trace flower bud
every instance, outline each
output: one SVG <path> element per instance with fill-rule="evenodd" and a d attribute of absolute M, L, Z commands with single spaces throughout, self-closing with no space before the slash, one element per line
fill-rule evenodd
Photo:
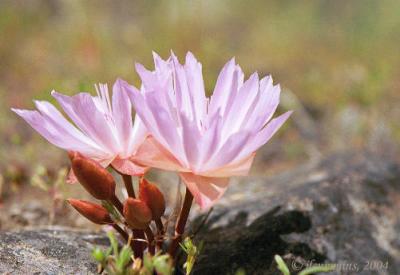
<path fill-rule="evenodd" d="M 139 185 L 139 198 L 147 204 L 147 205 L 151 210 L 153 220 L 158 219 L 164 214 L 166 206 L 164 197 L 160 190 L 159 189 L 155 184 L 151 183 L 144 178 L 142 178 Z"/>
<path fill-rule="evenodd" d="M 82 215 L 94 223 L 99 224 L 109 224 L 113 223 L 113 222 L 109 214 L 106 209 L 102 206 L 94 203 L 82 200 L 74 199 L 68 199 L 67 201 Z"/>
<path fill-rule="evenodd" d="M 148 225 L 150 222 L 152 218 L 152 214 L 150 209 L 146 204 L 146 203 L 138 199 L 130 198 L 128 198 L 125 202 L 123 212 L 125 218 L 127 222 L 132 228 L 137 229 L 145 229 Z"/>
<path fill-rule="evenodd" d="M 109 200 L 114 196 L 115 192 L 115 182 L 112 175 L 108 171 L 95 161 L 91 159 L 85 157 L 77 153 L 72 159 L 72 169 L 76 177 L 83 187 L 95 198 L 101 200 Z"/>

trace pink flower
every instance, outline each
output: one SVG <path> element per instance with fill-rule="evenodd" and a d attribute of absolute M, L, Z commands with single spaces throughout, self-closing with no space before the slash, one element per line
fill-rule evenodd
<path fill-rule="evenodd" d="M 222 196 L 228 185 L 229 177 L 233 176 L 248 175 L 256 150 L 266 143 L 287 119 L 291 115 L 291 111 L 271 120 L 279 103 L 280 85 L 274 85 L 270 75 L 260 80 L 256 72 L 244 83 L 244 73 L 232 58 L 221 71 L 211 98 L 206 98 L 202 74 L 202 67 L 192 54 L 188 52 L 185 65 L 181 65 L 173 53 L 167 61 L 162 60 L 158 55 L 154 53 L 155 71 L 148 71 L 141 64 L 136 64 L 136 69 L 142 80 L 141 93 L 133 87 L 126 85 L 126 89 L 132 91 L 129 95 L 136 110 L 151 135 L 132 159 L 143 165 L 168 170 L 178 171 L 180 176 L 193 195 L 196 202 L 204 209 L 209 207 Z"/>
<path fill-rule="evenodd" d="M 75 124 L 70 123 L 51 103 L 44 101 L 34 101 L 38 111 L 29 110 L 11 109 L 20 116 L 38 132 L 51 143 L 63 149 L 70 151 L 76 151 L 87 157 L 99 162 L 104 168 L 110 164 L 121 173 L 132 175 L 140 175 L 145 172 L 146 168 L 135 164 L 129 159 L 144 141 L 148 133 L 138 116 L 132 124 L 132 107 L 125 86 L 125 81 L 117 80 L 113 87 L 112 101 L 110 98 L 107 85 L 103 84 L 96 85 L 97 96 L 92 96 L 88 93 L 82 93 L 72 96 L 68 96 L 52 91 L 52 95 L 58 102 L 69 117 Z M 71 173 L 70 181 L 75 181 Z"/>

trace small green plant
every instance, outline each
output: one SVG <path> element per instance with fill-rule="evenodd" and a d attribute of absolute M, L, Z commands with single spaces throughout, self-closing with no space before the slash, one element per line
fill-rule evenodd
<path fill-rule="evenodd" d="M 323 272 L 329 272 L 335 270 L 336 266 L 335 264 L 327 264 L 325 265 L 317 265 L 308 267 L 303 270 L 298 274 L 301 275 L 308 275 L 315 274 Z M 290 273 L 289 269 L 286 264 L 283 260 L 279 255 L 275 255 L 275 260 L 278 266 L 278 268 L 282 273 L 284 275 L 290 275 Z"/>
<path fill-rule="evenodd" d="M 143 261 L 140 258 L 134 259 L 132 250 L 130 246 L 131 240 L 120 249 L 116 238 L 112 231 L 108 232 L 108 236 L 111 246 L 105 250 L 96 247 L 92 252 L 92 256 L 99 264 L 99 273 L 105 273 L 109 275 L 152 275 L 156 272 L 161 275 L 169 275 L 173 274 L 173 262 L 171 258 L 168 254 L 161 254 L 160 252 L 152 256 L 148 253 L 144 254 Z"/>
<path fill-rule="evenodd" d="M 235 275 L 246 275 L 246 273 L 244 269 L 243 268 L 239 268 L 235 273 Z"/>
<path fill-rule="evenodd" d="M 156 255 L 152 256 L 148 253 L 147 252 L 144 256 L 143 262 L 143 266 L 142 270 L 149 273 L 139 273 L 137 274 L 141 274 L 152 275 L 156 270 L 157 274 L 164 275 L 168 275 L 173 274 L 173 262 L 171 257 L 167 254 L 162 254 L 159 251 Z"/>
<path fill-rule="evenodd" d="M 111 230 L 107 234 L 111 244 L 109 248 L 104 251 L 98 248 L 95 248 L 92 253 L 92 257 L 99 263 L 99 273 L 105 272 L 110 275 L 122 275 L 129 274 L 127 268 L 128 264 L 131 262 L 133 254 L 132 250 L 128 244 L 123 246 L 119 251 L 118 242 L 115 236 Z"/>
<path fill-rule="evenodd" d="M 183 266 L 186 270 L 186 275 L 188 275 L 191 273 L 196 260 L 196 259 L 200 253 L 203 247 L 203 243 L 202 241 L 198 247 L 197 247 L 189 237 L 186 237 L 182 243 L 180 243 L 180 245 L 183 250 L 187 255 L 187 257 L 186 261 Z"/>
<path fill-rule="evenodd" d="M 334 271 L 336 267 L 336 265 L 334 264 L 326 264 L 328 265 L 315 266 L 311 266 L 305 269 L 298 274 L 301 275 L 306 275 L 315 274 L 323 272 L 327 272 Z"/>
<path fill-rule="evenodd" d="M 290 273 L 289 269 L 283 260 L 279 255 L 275 255 L 275 257 L 274 257 L 276 262 L 278 266 L 278 268 L 282 273 L 284 275 L 290 275 Z"/>

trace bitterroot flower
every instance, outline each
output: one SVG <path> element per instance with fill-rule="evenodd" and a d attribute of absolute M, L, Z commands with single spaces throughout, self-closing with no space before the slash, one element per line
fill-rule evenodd
<path fill-rule="evenodd" d="M 136 69 L 142 80 L 141 92 L 125 83 L 126 90 L 131 90 L 129 95 L 138 114 L 151 135 L 133 158 L 139 164 L 162 169 L 178 171 L 180 176 L 202 209 L 208 208 L 221 197 L 228 185 L 229 177 L 234 176 L 247 175 L 257 150 L 269 140 L 290 115 L 290 111 L 276 118 L 271 119 L 279 103 L 280 85 L 274 85 L 270 75 L 260 79 L 257 73 L 252 74 L 248 80 L 244 82 L 244 74 L 233 58 L 221 70 L 211 99 L 206 97 L 202 74 L 202 67 L 192 54 L 188 52 L 185 65 L 181 65 L 173 53 L 166 62 L 154 53 L 155 71 L 149 71 L 137 63 Z"/>
<path fill-rule="evenodd" d="M 66 113 L 75 124 L 70 123 L 51 103 L 44 101 L 34 101 L 38 111 L 30 110 L 12 109 L 52 144 L 68 151 L 75 151 L 98 162 L 105 168 L 110 164 L 121 173 L 132 175 L 143 175 L 147 168 L 132 163 L 129 159 L 145 139 L 147 134 L 146 129 L 137 116 L 132 124 L 132 108 L 123 80 L 117 80 L 113 87 L 112 101 L 110 98 L 107 85 L 102 84 L 96 86 L 97 96 L 92 96 L 88 93 L 82 93 L 72 96 L 68 96 L 52 91 L 52 95 L 58 102 Z"/>

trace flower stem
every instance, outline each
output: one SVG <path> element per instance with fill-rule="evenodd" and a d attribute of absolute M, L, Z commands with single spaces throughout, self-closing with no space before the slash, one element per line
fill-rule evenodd
<path fill-rule="evenodd" d="M 125 241 L 128 241 L 129 238 L 127 233 L 117 224 L 114 224 L 112 225 L 115 230 L 122 236 Z"/>
<path fill-rule="evenodd" d="M 150 254 L 153 255 L 155 254 L 155 248 L 154 239 L 154 235 L 150 227 L 148 226 L 145 230 L 146 236 L 147 236 L 149 251 Z"/>
<path fill-rule="evenodd" d="M 169 248 L 169 254 L 174 258 L 178 247 L 180 242 L 182 241 L 182 235 L 184 232 L 184 230 L 189 214 L 193 200 L 193 196 L 188 188 L 186 188 L 186 191 L 184 200 L 182 208 L 179 216 L 178 219 L 175 230 L 175 235 Z"/>
<path fill-rule="evenodd" d="M 142 258 L 143 256 L 143 252 L 144 248 L 143 247 L 143 243 L 140 241 L 133 240 L 130 244 L 131 247 L 134 253 L 135 258 L 139 258 L 138 257 Z M 119 225 L 115 224 L 112 224 L 113 228 L 118 232 L 119 232 L 126 242 L 129 242 L 129 237 L 125 230 L 122 229 Z M 133 232 L 134 238 L 136 237 L 138 238 L 143 237 L 137 232 Z"/>
<path fill-rule="evenodd" d="M 132 176 L 124 174 L 121 174 L 129 197 L 134 198 L 135 198 L 135 192 L 132 183 Z"/>
<path fill-rule="evenodd" d="M 155 220 L 155 222 L 157 229 L 157 242 L 156 242 L 158 249 L 162 249 L 163 242 L 163 238 L 165 233 L 164 228 L 164 226 L 162 222 L 161 218 L 159 218 Z"/>
<path fill-rule="evenodd" d="M 134 254 L 135 258 L 143 258 L 143 252 L 145 248 L 144 245 L 145 243 L 141 240 L 134 240 L 137 239 L 145 239 L 145 236 L 143 230 L 133 229 L 132 228 L 133 236 L 134 236 L 133 245 Z"/>
<path fill-rule="evenodd" d="M 118 211 L 119 211 L 122 216 L 123 216 L 123 206 L 121 202 L 115 194 L 114 194 L 112 198 L 109 201 L 111 204 L 115 206 Z"/>

